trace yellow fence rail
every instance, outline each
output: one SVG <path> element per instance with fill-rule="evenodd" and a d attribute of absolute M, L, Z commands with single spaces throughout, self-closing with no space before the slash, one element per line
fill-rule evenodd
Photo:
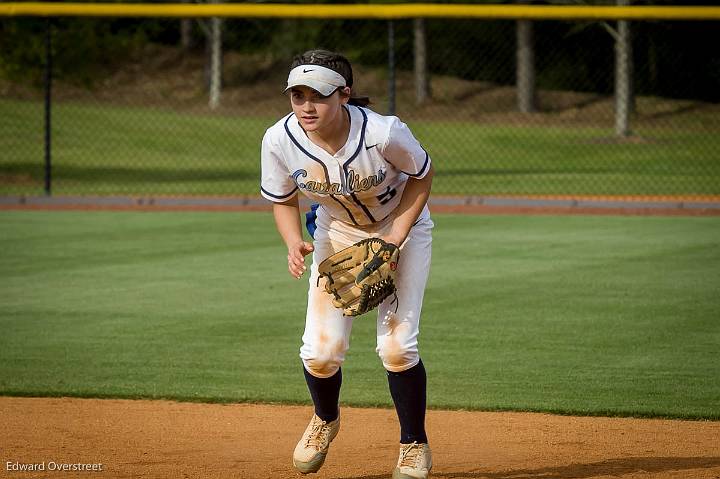
<path fill-rule="evenodd" d="M 720 7 L 682 6 L 570 6 L 526 5 L 410 4 L 379 5 L 375 4 L 345 4 L 341 5 L 321 4 L 177 4 L 138 4 L 10 2 L 0 4 L 0 16 L 35 16 L 46 17 L 67 16 L 100 17 L 216 17 L 275 18 L 346 18 L 389 19 L 412 18 L 449 18 L 579 20 L 720 20 Z"/>

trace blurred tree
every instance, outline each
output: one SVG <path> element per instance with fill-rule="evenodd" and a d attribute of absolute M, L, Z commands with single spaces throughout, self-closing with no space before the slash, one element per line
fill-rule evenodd
<path fill-rule="evenodd" d="M 205 63 L 204 76 L 209 98 L 208 105 L 213 110 L 219 106 L 222 87 L 222 57 L 223 53 L 222 32 L 222 20 L 216 16 L 205 20 L 198 21 L 205 36 L 205 51 L 206 59 Z M 208 3 L 220 3 L 219 0 L 208 0 Z"/>
<path fill-rule="evenodd" d="M 631 132 L 630 125 L 630 114 L 632 110 L 632 86 L 633 68 L 632 47 L 630 27 L 630 22 L 623 20 L 617 23 L 617 30 L 613 31 L 615 39 L 615 130 L 616 136 L 623 137 L 630 136 Z M 617 6 L 626 6 L 630 5 L 630 0 L 617 0 Z"/>
<path fill-rule="evenodd" d="M 529 20 L 518 20 L 516 23 L 516 86 L 517 92 L 518 110 L 523 113 L 530 113 L 536 111 L 536 85 L 535 62 L 535 46 L 533 32 L 533 22 Z M 518 0 L 518 4 L 527 4 L 529 0 Z"/>
<path fill-rule="evenodd" d="M 515 85 L 521 76 L 517 63 L 518 49 L 513 39 L 532 34 L 532 40 L 518 43 L 534 46 L 535 79 L 537 88 L 613 94 L 614 38 L 603 31 L 603 23 L 595 21 L 534 21 L 530 32 L 520 33 L 518 22 L 434 18 L 424 20 L 427 75 L 439 74 L 503 85 Z M 689 22 L 676 21 L 632 22 L 634 49 L 628 56 L 633 60 L 633 85 L 637 94 L 720 101 L 720 49 L 707 47 L 720 44 L 720 23 L 713 21 Z M 178 46 L 182 44 L 183 30 L 178 19 L 132 18 L 57 18 L 52 21 L 55 29 L 55 77 L 90 87 L 141 54 L 148 43 Z M 387 23 L 378 20 L 258 19 L 247 18 L 223 21 L 221 34 L 224 48 L 247 54 L 264 55 L 268 60 L 263 64 L 287 63 L 293 55 L 309 48 L 324 47 L 344 51 L 357 63 L 384 68 L 387 56 Z M 1 18 L 0 23 L 0 77 L 28 84 L 42 84 L 44 20 L 36 18 Z M 399 20 L 395 24 L 398 69 L 414 70 L 415 21 Z M 671 0 L 634 0 L 634 4 L 677 4 Z M 583 3 L 613 5 L 615 0 L 589 0 Z M 693 0 L 693 4 L 716 5 L 714 0 Z M 551 3 L 578 4 L 575 0 L 560 1 L 544 0 Z M 208 89 L 212 61 L 208 60 Z M 453 0 L 445 3 L 464 3 L 468 0 Z M 388 3 L 383 0 L 370 0 L 377 3 Z M 198 45 L 203 34 L 198 32 Z"/>
<path fill-rule="evenodd" d="M 430 80 L 427 65 L 428 65 L 427 54 L 427 38 L 424 18 L 415 18 L 413 21 L 414 45 L 414 68 L 416 96 L 416 103 L 419 105 L 425 103 L 431 97 Z"/>
<path fill-rule="evenodd" d="M 192 19 L 188 18 L 181 18 L 180 21 L 180 46 L 183 51 L 187 51 L 191 49 L 193 45 L 192 30 Z M 190 0 L 182 0 L 182 3 L 190 3 Z"/>

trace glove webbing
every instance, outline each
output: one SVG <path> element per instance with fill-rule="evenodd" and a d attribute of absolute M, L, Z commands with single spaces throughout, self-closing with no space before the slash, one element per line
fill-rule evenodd
<path fill-rule="evenodd" d="M 373 309 L 379 305 L 385 298 L 394 293 L 397 298 L 394 282 L 389 277 L 373 285 L 366 285 L 363 287 L 358 308 L 360 310 L 368 310 Z"/>

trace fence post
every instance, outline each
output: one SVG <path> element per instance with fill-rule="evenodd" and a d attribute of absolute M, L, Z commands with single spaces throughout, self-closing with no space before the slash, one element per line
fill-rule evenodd
<path fill-rule="evenodd" d="M 47 196 L 51 195 L 52 178 L 51 147 L 51 108 L 52 104 L 51 100 L 52 88 L 52 20 L 49 16 L 46 20 L 45 51 L 45 76 L 44 80 L 45 86 L 45 102 L 44 106 L 45 120 L 45 141 L 44 176 L 44 191 Z"/>

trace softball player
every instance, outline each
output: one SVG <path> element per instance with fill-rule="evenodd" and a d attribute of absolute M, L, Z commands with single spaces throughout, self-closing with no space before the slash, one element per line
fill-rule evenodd
<path fill-rule="evenodd" d="M 293 464 L 302 473 L 317 472 L 323 464 L 330 444 L 338 432 L 340 423 L 338 399 L 342 380 L 341 366 L 349 346 L 352 319 L 333 306 L 330 296 L 318 282 L 317 265 L 330 255 L 365 238 L 378 237 L 400 246 L 400 259 L 396 278 L 397 294 L 385 300 L 378 308 L 376 350 L 387 372 L 389 387 L 400 422 L 400 455 L 392 478 L 426 478 L 433 463 L 424 425 L 426 404 L 426 373 L 418 352 L 419 323 L 423 297 L 430 266 L 432 223 L 427 205 L 433 174 L 432 161 L 405 124 L 396 117 L 380 115 L 367 108 L 369 100 L 352 96 L 353 77 L 350 62 L 342 55 L 322 50 L 312 50 L 296 57 L 292 64 L 285 91 L 289 96 L 293 111 L 267 130 L 263 138 L 261 159 L 262 165 L 261 194 L 272 202 L 276 226 L 288 249 L 288 270 L 298 280 L 306 270 L 304 256 L 312 254 L 305 328 L 300 355 L 315 413 L 293 453 Z M 299 191 L 320 206 L 307 214 L 308 228 L 314 240 L 311 244 L 303 240 L 298 199 Z"/>

